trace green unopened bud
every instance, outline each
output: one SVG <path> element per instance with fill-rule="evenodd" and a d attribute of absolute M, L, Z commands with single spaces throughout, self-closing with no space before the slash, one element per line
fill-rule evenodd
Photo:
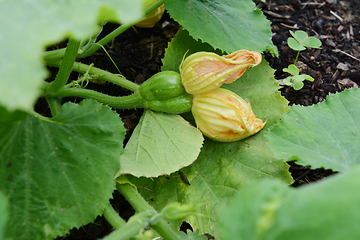
<path fill-rule="evenodd" d="M 139 90 L 141 97 L 145 102 L 145 107 L 154 111 L 158 111 L 163 112 L 177 114 L 191 111 L 192 101 L 192 96 L 186 92 L 181 82 L 180 75 L 179 73 L 171 71 L 164 71 L 154 75 L 146 81 L 140 86 Z"/>
<path fill-rule="evenodd" d="M 150 109 L 154 111 L 176 114 L 178 114 L 185 113 L 191 111 L 192 103 L 192 96 L 189 94 L 185 93 L 183 94 L 178 96 L 171 99 L 159 101 L 158 100 L 148 101 L 146 103 L 146 108 Z"/>
<path fill-rule="evenodd" d="M 206 93 L 194 96 L 193 100 L 192 113 L 195 119 L 197 126 L 202 132 L 206 136 L 216 141 L 227 142 L 237 141 L 253 135 L 262 129 L 265 124 L 261 119 L 256 118 L 252 110 L 250 103 L 246 101 L 231 91 L 221 88 L 220 88 Z"/>
<path fill-rule="evenodd" d="M 198 52 L 187 57 L 180 65 L 180 71 L 182 82 L 187 92 L 191 94 L 200 94 L 219 88 L 224 83 L 232 83 L 237 79 L 249 68 L 258 65 L 262 59 L 260 53 L 246 50 L 240 50 L 225 56 L 220 56 L 214 53 L 208 52 Z"/>
<path fill-rule="evenodd" d="M 194 210 L 198 207 L 204 204 L 181 204 L 177 202 L 173 202 L 175 203 L 172 203 L 162 210 L 162 213 L 164 218 L 169 221 L 181 220 L 190 215 L 202 215 L 197 212 Z"/>

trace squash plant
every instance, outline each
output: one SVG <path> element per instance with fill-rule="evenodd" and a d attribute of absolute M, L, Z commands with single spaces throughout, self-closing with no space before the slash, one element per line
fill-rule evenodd
<path fill-rule="evenodd" d="M 44 0 L 14 1 L 6 0 L 0 2 L 0 21 L 3 25 L 0 40 L 0 234 L 0 239 L 50 239 L 67 234 L 72 227 L 78 228 L 92 221 L 99 215 L 104 215 L 114 228 L 114 232 L 103 239 L 156 238 L 160 236 L 165 239 L 186 239 L 183 233 L 176 233 L 182 221 L 186 220 L 201 233 L 208 233 L 216 237 L 220 237 L 219 222 L 222 207 L 230 202 L 236 192 L 244 186 L 262 179 L 276 179 L 286 184 L 292 181 L 286 162 L 278 154 L 274 155 L 267 143 L 266 133 L 288 109 L 287 102 L 279 93 L 273 70 L 264 60 L 257 66 L 246 71 L 240 79 L 223 87 L 249 100 L 258 118 L 266 120 L 264 129 L 251 137 L 235 142 L 218 142 L 205 138 L 195 126 L 193 117 L 188 112 L 191 100 L 172 77 L 176 79 L 183 57 L 199 51 L 213 52 L 223 55 L 242 49 L 260 52 L 269 51 L 276 55 L 277 51 L 271 40 L 270 24 L 251 0 L 219 0 L 215 1 L 185 0 L 158 0 L 149 5 L 149 1 L 141 0 L 128 1 L 108 0 L 57 1 L 53 2 Z M 81 59 L 93 54 L 101 47 L 138 22 L 163 4 L 171 16 L 183 26 L 169 44 L 163 60 L 162 74 L 167 76 L 155 75 L 140 86 L 119 75 L 82 63 Z M 123 148 L 125 129 L 120 118 L 114 109 L 142 107 L 146 109 L 127 145 Z M 92 77 L 110 82 L 133 91 L 131 96 L 111 96 L 81 87 L 83 82 Z M 125 197 L 137 212 L 127 223 L 115 212 L 109 202 L 115 188 Z M 39 97 L 46 98 L 53 117 L 46 117 L 34 111 L 34 105 Z M 101 28 L 107 22 L 121 23 L 119 27 L 103 38 L 98 39 Z M 58 67 L 59 71 L 52 82 L 45 82 L 48 74 L 45 66 Z M 61 104 L 61 99 L 67 96 L 78 96 L 86 99 L 78 104 L 68 102 Z M 44 50 L 55 43 L 68 39 L 66 48 L 49 51 Z M 83 74 L 82 78 L 74 80 L 69 78 L 72 71 Z M 181 181 L 180 175 L 186 175 L 189 185 Z M 150 228 L 153 233 L 152 237 L 145 229 Z M 162 93 L 155 91 L 165 89 Z"/>

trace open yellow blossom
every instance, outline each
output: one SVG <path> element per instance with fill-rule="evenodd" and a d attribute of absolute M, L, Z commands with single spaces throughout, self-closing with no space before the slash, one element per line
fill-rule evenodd
<path fill-rule="evenodd" d="M 180 72 L 183 84 L 187 92 L 194 95 L 204 93 L 219 88 L 224 83 L 232 83 L 237 79 L 249 68 L 258 65 L 262 59 L 261 54 L 257 52 L 245 50 L 239 50 L 229 55 L 221 56 L 211 52 L 197 52 L 187 57 L 180 65 Z"/>
<path fill-rule="evenodd" d="M 237 141 L 250 136 L 260 131 L 264 127 L 265 123 L 260 119 L 256 118 L 252 110 L 250 103 L 246 101 L 234 93 L 228 90 L 221 88 L 219 88 L 193 97 L 192 113 L 195 119 L 197 127 L 201 130 L 204 135 L 216 141 L 227 142 Z"/>

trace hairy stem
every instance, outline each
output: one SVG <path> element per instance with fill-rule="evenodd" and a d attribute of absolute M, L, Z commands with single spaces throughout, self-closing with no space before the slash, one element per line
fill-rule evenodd
<path fill-rule="evenodd" d="M 129 220 L 125 225 L 109 234 L 104 238 L 101 240 L 127 240 L 131 238 L 131 237 L 135 237 L 139 232 L 147 227 L 150 220 L 150 216 L 147 212 L 143 212 L 135 215 L 131 218 Z"/>
<path fill-rule="evenodd" d="M 100 46 L 96 44 L 95 45 L 93 40 L 100 34 L 100 33 L 95 37 L 90 38 L 90 41 L 86 40 L 81 41 L 81 46 L 84 46 L 83 52 L 82 52 L 76 57 L 79 58 L 83 58 L 89 56 L 100 48 Z M 104 46 L 119 35 L 125 31 L 133 25 L 133 23 L 129 24 L 124 24 L 115 29 L 115 30 L 97 42 L 99 44 Z M 44 55 L 44 60 L 47 61 L 54 61 L 63 58 L 66 48 L 61 48 L 63 49 L 58 49 L 45 52 Z M 164 0 L 160 0 L 148 7 L 145 11 L 145 15 L 149 14 L 150 13 L 158 7 L 164 3 Z"/>
<path fill-rule="evenodd" d="M 147 203 L 145 199 L 138 193 L 136 189 L 129 184 L 125 183 L 126 184 L 121 184 L 117 183 L 117 189 L 127 200 L 137 212 L 146 212 L 150 213 L 153 217 L 158 215 L 155 209 Z M 159 219 L 156 221 L 150 221 L 150 226 L 160 234 L 164 239 L 169 240 L 180 240 L 180 239 L 177 234 L 173 231 L 163 219 Z"/>
<path fill-rule="evenodd" d="M 56 97 L 46 97 L 46 99 L 50 108 L 51 114 L 53 117 L 57 115 L 60 111 L 61 105 L 61 99 Z"/>
<path fill-rule="evenodd" d="M 59 60 L 63 58 L 65 54 L 66 48 L 60 48 L 62 49 L 58 49 L 47 51 L 43 54 L 43 59 L 46 61 L 54 61 Z M 82 47 L 90 40 L 82 40 L 80 43 L 80 47 Z"/>
<path fill-rule="evenodd" d="M 89 56 L 95 52 L 100 48 L 99 44 L 103 46 L 105 45 L 132 26 L 135 23 L 131 23 L 127 24 L 124 24 L 120 26 L 113 31 L 97 42 L 97 44 L 94 44 L 85 51 L 77 56 L 80 58 L 84 58 L 88 56 Z M 164 3 L 164 0 L 160 0 L 155 3 L 147 8 L 145 11 L 145 15 L 149 14 L 150 13 L 162 4 Z"/>
<path fill-rule="evenodd" d="M 105 45 L 132 26 L 132 24 L 123 24 L 107 35 L 103 38 L 96 43 L 98 44 L 93 44 L 87 49 L 85 51 L 78 55 L 79 58 L 84 58 L 89 56 L 101 48 L 100 44 L 101 45 L 103 46 Z"/>
<path fill-rule="evenodd" d="M 51 92 L 56 92 L 60 90 L 67 82 L 72 71 L 75 60 L 77 56 L 77 54 L 80 44 L 80 42 L 73 39 L 69 39 L 69 40 L 65 53 L 63 60 L 61 62 L 58 73 L 54 81 L 50 83 L 47 90 Z"/>
<path fill-rule="evenodd" d="M 113 208 L 109 203 L 107 207 L 105 209 L 103 213 L 103 215 L 106 219 L 112 226 L 114 229 L 118 229 L 124 226 L 126 223 Z"/>
<path fill-rule="evenodd" d="M 93 99 L 102 103 L 110 106 L 114 108 L 124 109 L 141 108 L 145 108 L 145 103 L 141 97 L 139 92 L 136 92 L 129 96 L 117 97 L 111 96 L 97 92 L 92 90 L 79 88 L 64 88 L 60 91 L 55 93 L 50 97 L 56 97 L 60 98 L 65 97 L 77 97 Z"/>
<path fill-rule="evenodd" d="M 125 77 L 114 74 L 104 70 L 81 63 L 75 62 L 73 66 L 72 70 L 81 73 L 87 73 L 91 75 L 95 75 L 98 79 L 108 81 L 132 91 L 136 91 L 138 90 L 140 86 L 139 85 L 128 80 Z M 46 62 L 47 65 L 53 67 L 59 67 L 62 62 L 59 60 L 56 61 Z"/>

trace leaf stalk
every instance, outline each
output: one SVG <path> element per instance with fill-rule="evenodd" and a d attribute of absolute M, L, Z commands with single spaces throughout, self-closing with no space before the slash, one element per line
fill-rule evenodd
<path fill-rule="evenodd" d="M 87 89 L 79 88 L 63 88 L 62 90 L 52 95 L 52 97 L 56 97 L 60 98 L 65 97 L 76 97 L 87 98 L 95 100 L 114 108 L 122 109 L 143 108 L 145 107 L 145 102 L 141 97 L 139 92 L 136 92 L 131 95 L 127 96 L 117 97 L 111 96 L 91 90 Z"/>
<path fill-rule="evenodd" d="M 117 183 L 116 186 L 117 186 L 117 190 L 121 193 L 137 212 L 146 212 L 150 213 L 152 217 L 156 216 L 158 215 L 155 209 L 147 203 L 145 199 L 138 193 L 136 189 L 129 184 L 125 183 L 126 184 L 121 184 Z M 168 240 L 181 240 L 180 238 L 169 226 L 163 219 L 156 220 L 158 221 L 150 221 L 149 225 L 165 239 Z"/>
<path fill-rule="evenodd" d="M 73 65 L 72 70 L 81 73 L 86 73 L 90 75 L 95 75 L 98 79 L 107 81 L 130 90 L 134 92 L 138 90 L 140 86 L 139 85 L 128 80 L 124 77 L 120 75 L 117 75 L 101 69 L 81 63 L 77 62 L 76 61 Z M 47 65 L 52 67 L 56 67 L 60 66 L 62 62 L 61 60 L 56 60 L 58 61 L 51 61 L 46 63 Z"/>
<path fill-rule="evenodd" d="M 103 215 L 106 219 L 112 226 L 113 228 L 118 229 L 124 226 L 126 223 L 119 215 L 109 203 L 107 207 L 105 209 L 103 213 Z"/>
<path fill-rule="evenodd" d="M 54 81 L 50 83 L 47 90 L 50 92 L 56 92 L 60 90 L 67 82 L 72 71 L 74 63 L 76 59 L 78 50 L 80 45 L 80 42 L 76 40 L 70 38 L 66 49 L 64 57 L 60 64 L 58 73 Z"/>

